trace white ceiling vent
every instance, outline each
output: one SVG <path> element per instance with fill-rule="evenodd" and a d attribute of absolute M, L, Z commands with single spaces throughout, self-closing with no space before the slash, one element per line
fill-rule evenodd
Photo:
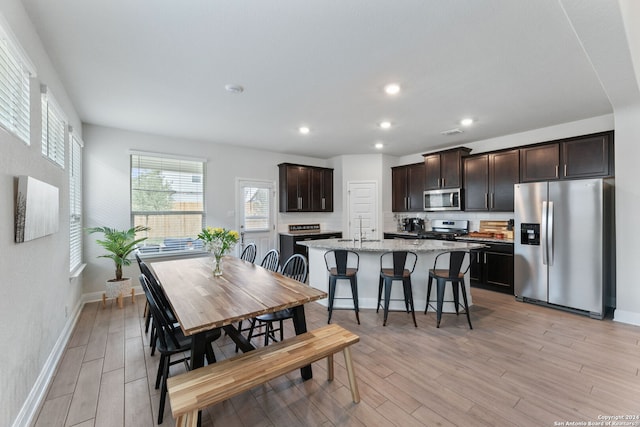
<path fill-rule="evenodd" d="M 452 129 L 444 131 L 441 132 L 442 135 L 446 135 L 446 136 L 450 135 L 454 135 L 463 133 L 464 131 L 461 130 L 457 128 L 453 128 L 455 129 Z"/>

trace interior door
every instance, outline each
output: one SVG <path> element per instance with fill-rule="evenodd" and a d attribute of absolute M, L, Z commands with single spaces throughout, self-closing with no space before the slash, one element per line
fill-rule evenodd
<path fill-rule="evenodd" d="M 270 181 L 246 180 L 240 178 L 237 182 L 236 202 L 237 206 L 237 227 L 241 235 L 240 241 L 238 245 L 238 255 L 248 243 L 255 243 L 257 247 L 256 263 L 260 262 L 264 256 L 270 249 L 277 248 L 276 240 L 275 207 L 275 184 Z"/>
<path fill-rule="evenodd" d="M 348 183 L 349 228 L 348 235 L 350 239 L 356 238 L 359 239 L 361 231 L 363 236 L 367 239 L 380 239 L 378 223 L 378 195 L 377 182 L 373 181 L 353 181 Z"/>

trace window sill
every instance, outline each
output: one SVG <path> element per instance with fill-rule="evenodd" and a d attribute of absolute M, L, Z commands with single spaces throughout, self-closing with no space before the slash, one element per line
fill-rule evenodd
<path fill-rule="evenodd" d="M 74 271 L 70 272 L 69 281 L 70 279 L 70 281 L 79 277 L 85 268 L 87 264 L 85 263 L 81 263 Z"/>

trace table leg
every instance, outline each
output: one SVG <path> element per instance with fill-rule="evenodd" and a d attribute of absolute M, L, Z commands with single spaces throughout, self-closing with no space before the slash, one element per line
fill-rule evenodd
<path fill-rule="evenodd" d="M 305 312 L 304 311 L 304 305 L 301 305 L 293 308 L 293 320 L 296 336 L 307 332 Z M 312 368 L 310 364 L 301 368 L 301 375 L 304 381 L 312 378 Z"/>
<path fill-rule="evenodd" d="M 237 345 L 240 350 L 244 353 L 255 349 L 255 347 L 239 332 L 237 328 L 232 325 L 227 325 L 222 327 L 222 328 L 227 334 Z"/>

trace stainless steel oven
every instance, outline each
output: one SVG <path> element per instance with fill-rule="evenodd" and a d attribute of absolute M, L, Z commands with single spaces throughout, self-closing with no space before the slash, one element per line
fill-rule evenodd
<path fill-rule="evenodd" d="M 445 189 L 424 191 L 424 194 L 423 198 L 424 202 L 423 206 L 425 211 L 445 211 L 462 210 L 462 189 L 458 188 L 453 189 Z"/>

